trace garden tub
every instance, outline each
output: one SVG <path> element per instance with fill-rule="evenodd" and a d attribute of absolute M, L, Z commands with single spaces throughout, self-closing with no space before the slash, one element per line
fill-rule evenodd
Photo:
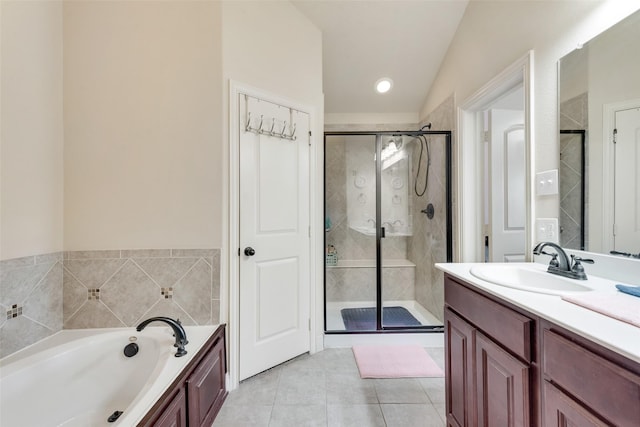
<path fill-rule="evenodd" d="M 187 353 L 184 357 L 175 357 L 173 330 L 167 327 L 149 327 L 140 332 L 132 328 L 65 330 L 0 360 L 0 426 L 38 427 L 53 426 L 133 426 L 138 423 L 188 364 L 207 340 L 217 330 L 217 325 L 185 327 L 189 343 L 186 347 Z M 138 352 L 131 357 L 124 356 L 124 348 L 132 342 L 138 345 Z"/>

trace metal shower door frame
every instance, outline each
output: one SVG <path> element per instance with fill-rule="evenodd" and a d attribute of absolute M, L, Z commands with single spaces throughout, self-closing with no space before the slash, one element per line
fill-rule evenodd
<path fill-rule="evenodd" d="M 323 275 L 324 283 L 324 328 L 325 334 L 360 334 L 383 333 L 410 333 L 443 332 L 443 326 L 415 326 L 385 327 L 382 323 L 382 310 L 383 306 L 382 295 L 382 229 L 381 210 L 382 182 L 382 136 L 406 136 L 415 137 L 432 135 L 445 137 L 445 150 L 446 202 L 446 262 L 453 262 L 453 256 L 452 177 L 452 131 L 420 131 L 361 131 L 349 132 L 333 131 L 324 133 L 324 149 L 326 154 L 326 144 L 328 136 L 375 136 L 376 140 L 376 261 L 376 330 L 366 331 L 355 331 L 327 330 L 326 264 Z M 326 215 L 326 175 L 324 181 L 324 211 Z M 326 171 L 326 156 L 324 156 L 323 172 Z M 326 249 L 326 231 L 324 237 L 324 246 Z"/>

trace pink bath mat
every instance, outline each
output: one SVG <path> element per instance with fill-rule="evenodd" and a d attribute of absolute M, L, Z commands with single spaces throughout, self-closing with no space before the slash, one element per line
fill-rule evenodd
<path fill-rule="evenodd" d="M 398 345 L 396 346 L 355 346 L 352 348 L 361 378 L 392 378 L 415 377 L 443 377 L 444 373 L 428 354 L 424 348 L 417 345 Z"/>

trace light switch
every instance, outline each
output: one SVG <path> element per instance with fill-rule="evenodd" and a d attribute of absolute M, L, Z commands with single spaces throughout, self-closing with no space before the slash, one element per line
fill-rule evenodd
<path fill-rule="evenodd" d="M 558 169 L 544 171 L 536 174 L 536 194 L 540 196 L 545 195 L 553 195 L 558 194 Z"/>
<path fill-rule="evenodd" d="M 559 243 L 559 236 L 558 231 L 559 227 L 559 223 L 557 218 L 537 218 L 536 221 L 536 240 L 539 242 L 550 242 Z"/>

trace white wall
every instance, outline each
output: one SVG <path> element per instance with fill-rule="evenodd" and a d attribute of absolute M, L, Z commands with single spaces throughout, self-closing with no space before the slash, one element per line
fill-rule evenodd
<path fill-rule="evenodd" d="M 1 54 L 1 119 L 1 156 L 0 191 L 1 195 L 0 232 L 0 260 L 61 251 L 63 247 L 62 223 L 63 219 L 63 197 L 62 60 L 62 3 L 53 1 L 4 1 L 0 1 Z"/>
<path fill-rule="evenodd" d="M 450 95 L 455 92 L 457 102 L 462 103 L 492 78 L 518 59 L 525 55 L 528 50 L 534 49 L 534 119 L 535 171 L 558 168 L 558 139 L 557 60 L 566 54 L 639 8 L 640 0 L 574 1 L 476 1 L 470 2 L 432 88 L 426 99 L 420 117 L 424 117 Z M 537 198 L 535 217 L 557 217 L 559 206 L 557 198 Z"/>
<path fill-rule="evenodd" d="M 64 2 L 65 218 L 65 250 L 159 248 L 216 248 L 222 245 L 222 104 L 223 100 L 222 83 L 221 4 L 213 1 L 153 1 L 93 2 Z"/>
<path fill-rule="evenodd" d="M 270 92 L 279 96 L 319 108 L 318 112 L 322 112 L 323 99 L 322 90 L 322 40 L 320 31 L 296 8 L 287 1 L 224 1 L 222 8 L 224 18 L 222 23 L 224 80 L 227 85 L 229 79 Z"/>
<path fill-rule="evenodd" d="M 609 251 L 609 234 L 602 229 L 604 196 L 608 189 L 603 188 L 603 145 L 612 143 L 610 137 L 605 139 L 603 125 L 603 105 L 640 98 L 640 27 L 627 25 L 625 28 L 619 27 L 605 33 L 588 45 L 588 86 L 589 124 L 588 155 L 589 163 L 588 172 L 589 194 L 588 212 L 589 240 L 589 251 L 604 252 Z M 620 32 L 624 32 L 624 38 L 629 42 L 622 44 L 613 41 L 621 38 Z"/>

